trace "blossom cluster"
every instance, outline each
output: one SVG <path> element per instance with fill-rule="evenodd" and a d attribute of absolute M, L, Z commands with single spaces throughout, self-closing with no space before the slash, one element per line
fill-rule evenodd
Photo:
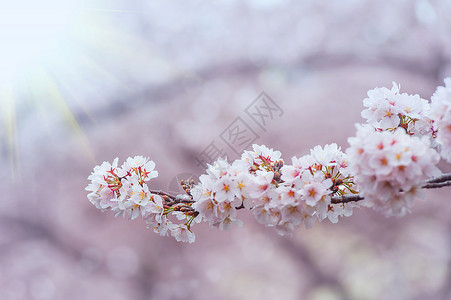
<path fill-rule="evenodd" d="M 391 89 L 383 87 L 368 91 L 368 97 L 363 100 L 365 108 L 361 114 L 367 124 L 356 124 L 356 136 L 348 138 L 349 146 L 344 152 L 336 143 L 312 148 L 309 154 L 291 159 L 291 163 L 285 163 L 280 152 L 261 145 L 253 145 L 253 150 L 244 152 L 239 159 L 229 162 L 221 157 L 207 167 L 206 173 L 200 176 L 197 182 L 181 182 L 185 194 L 171 195 L 161 191 L 149 190 L 148 181 L 158 176 L 154 162 L 141 156 L 130 158 L 119 168 L 117 157 L 111 164 L 107 162 L 95 167 L 88 179 L 92 181 L 86 189 L 90 192 L 88 198 L 98 209 L 113 211 L 116 215 L 135 219 L 141 216 L 150 228 L 161 235 L 172 235 L 178 241 L 193 242 L 195 238 L 192 228 L 192 223 L 205 222 L 216 228 L 227 230 L 234 224 L 241 225 L 237 211 L 250 211 L 259 223 L 275 228 L 280 235 L 289 234 L 302 223 L 308 228 L 316 221 L 327 219 L 334 223 L 341 217 L 352 215 L 354 207 L 360 204 L 377 210 L 388 216 L 402 216 L 411 210 L 414 199 L 420 197 L 425 179 L 433 177 L 434 188 L 451 185 L 451 174 L 440 177 L 441 172 L 436 166 L 441 156 L 451 163 L 451 78 L 446 78 L 444 87 L 438 87 L 430 102 L 417 96 L 399 92 L 400 87 L 395 82 Z M 174 222 L 168 219 L 170 215 L 182 222 Z"/>
<path fill-rule="evenodd" d="M 331 195 L 343 195 L 350 192 L 355 192 L 352 180 L 347 171 L 348 165 L 347 157 L 335 143 L 322 148 L 318 146 L 311 150 L 311 154 L 299 158 L 293 157 L 291 166 L 283 163 L 280 151 L 275 151 L 263 145 L 253 145 L 253 151 L 245 151 L 239 160 L 235 160 L 232 164 L 222 159 L 218 159 L 214 164 L 209 166 L 206 174 L 200 176 L 200 182 L 193 190 L 194 202 L 193 207 L 199 212 L 202 219 L 214 227 L 228 229 L 232 223 L 241 223 L 236 217 L 237 209 L 246 209 L 251 211 L 258 222 L 267 226 L 274 226 L 280 234 L 289 234 L 297 226 L 304 222 L 306 227 L 310 227 L 315 220 L 322 220 L 328 217 L 333 223 L 337 222 L 339 216 L 351 216 L 354 204 L 332 204 Z"/>
<path fill-rule="evenodd" d="M 400 86 L 394 82 L 391 89 L 384 87 L 371 90 L 367 92 L 368 98 L 363 99 L 363 105 L 368 108 L 362 111 L 361 116 L 366 119 L 368 123 L 382 131 L 386 130 L 393 131 L 399 128 L 404 128 L 407 133 L 411 135 L 430 135 L 434 132 L 433 128 L 432 119 L 429 117 L 430 113 L 430 106 L 429 102 L 418 95 L 410 95 L 406 93 L 400 93 Z"/>
<path fill-rule="evenodd" d="M 350 171 L 354 176 L 354 181 L 360 190 L 360 195 L 365 198 L 364 204 L 372 207 L 388 216 L 402 216 L 411 208 L 413 200 L 419 193 L 420 184 L 425 178 L 439 175 L 441 171 L 435 166 L 440 158 L 438 154 L 430 145 L 430 140 L 426 137 L 409 136 L 403 129 L 397 129 L 393 133 L 385 131 L 380 133 L 370 126 L 363 126 L 359 125 L 356 137 L 349 138 L 350 147 L 347 151 L 351 160 Z"/>
<path fill-rule="evenodd" d="M 121 167 L 118 167 L 118 158 L 114 159 L 113 163 L 103 162 L 100 166 L 96 166 L 91 174 L 88 178 L 91 182 L 86 189 L 89 193 L 88 198 L 92 204 L 102 211 L 109 210 L 113 211 L 116 216 L 122 216 L 127 217 L 132 220 L 140 216 L 144 219 L 148 227 L 164 236 L 170 234 L 180 241 L 194 242 L 194 235 L 187 226 L 190 223 L 181 225 L 171 222 L 167 217 L 168 213 L 174 212 L 180 220 L 189 217 L 189 211 L 184 213 L 177 210 L 177 207 L 168 208 L 164 203 L 164 197 L 149 190 L 148 186 L 146 182 L 158 176 L 158 172 L 155 169 L 155 163 L 147 158 L 140 156 L 136 156 L 133 158 L 129 157 Z M 192 215 L 190 220 L 196 216 Z"/>

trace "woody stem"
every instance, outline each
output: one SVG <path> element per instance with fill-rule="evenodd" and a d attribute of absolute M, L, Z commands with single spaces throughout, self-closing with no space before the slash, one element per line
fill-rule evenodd
<path fill-rule="evenodd" d="M 179 198 L 166 192 L 159 190 L 150 190 L 150 193 L 162 196 L 163 200 L 163 203 L 165 206 L 172 207 L 178 204 L 183 204 L 188 205 L 195 202 L 194 200 L 189 199 Z"/>

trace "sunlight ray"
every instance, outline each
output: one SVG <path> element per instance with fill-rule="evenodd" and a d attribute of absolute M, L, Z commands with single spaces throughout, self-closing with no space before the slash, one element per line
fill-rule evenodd
<path fill-rule="evenodd" d="M 6 141 L 9 160 L 11 173 L 11 177 L 13 181 L 21 177 L 20 170 L 20 159 L 18 139 L 16 117 L 15 106 L 15 102 L 12 85 L 9 83 L 4 81 L 0 90 L 0 98 L 2 102 L 3 121 L 4 123 L 3 125 L 6 130 Z"/>
<path fill-rule="evenodd" d="M 64 98 L 57 85 L 50 74 L 44 67 L 41 66 L 36 69 L 35 76 L 31 82 L 33 86 L 33 97 L 37 97 L 35 99 L 36 103 L 44 102 L 39 100 L 47 99 L 46 100 L 48 107 L 45 109 L 49 110 L 51 106 L 59 115 L 63 117 L 63 122 L 67 124 L 71 130 L 75 133 L 80 142 L 85 156 L 92 161 L 95 161 L 93 152 L 92 151 L 87 138 L 68 105 L 66 99 Z"/>

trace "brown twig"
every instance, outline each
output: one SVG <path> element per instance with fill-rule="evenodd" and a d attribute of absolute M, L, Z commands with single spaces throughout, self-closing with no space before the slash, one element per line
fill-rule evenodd
<path fill-rule="evenodd" d="M 440 176 L 434 177 L 425 181 L 425 183 L 437 183 L 447 181 L 451 181 L 451 173 L 447 173 Z"/>
<path fill-rule="evenodd" d="M 177 200 L 176 196 L 171 195 L 166 192 L 158 190 L 150 190 L 149 189 L 150 193 L 162 196 L 164 197 L 165 196 L 172 200 L 173 201 L 177 201 Z"/>
<path fill-rule="evenodd" d="M 337 196 L 333 196 L 331 202 L 332 204 L 336 204 L 352 202 L 356 202 L 364 199 L 363 197 L 357 194 L 355 195 L 349 195 Z"/>
<path fill-rule="evenodd" d="M 188 206 L 190 207 L 190 204 L 194 203 L 195 201 L 191 199 L 178 198 L 178 197 L 167 193 L 167 192 L 162 191 L 158 190 L 150 190 L 150 193 L 162 196 L 163 200 L 163 204 L 168 207 L 173 207 L 177 205 Z"/>
<path fill-rule="evenodd" d="M 446 181 L 444 182 L 440 182 L 426 183 L 422 185 L 422 188 L 427 189 L 435 188 L 439 188 L 447 186 L 451 186 L 451 181 Z"/>

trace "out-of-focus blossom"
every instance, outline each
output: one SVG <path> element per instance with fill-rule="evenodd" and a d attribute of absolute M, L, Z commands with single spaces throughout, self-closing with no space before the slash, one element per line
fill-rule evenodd
<path fill-rule="evenodd" d="M 437 131 L 437 142 L 441 147 L 440 152 L 441 156 L 451 163 L 451 77 L 449 77 L 444 80 L 445 84 L 445 87 L 439 86 L 431 98 L 431 116 L 434 120 L 434 125 Z"/>

